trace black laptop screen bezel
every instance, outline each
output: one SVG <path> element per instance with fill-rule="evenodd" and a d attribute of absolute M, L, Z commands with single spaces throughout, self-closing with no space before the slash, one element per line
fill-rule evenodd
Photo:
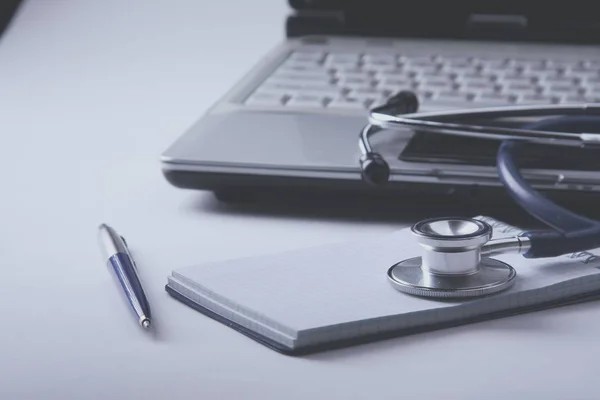
<path fill-rule="evenodd" d="M 588 43 L 600 43 L 600 17 L 593 2 L 578 0 L 567 2 L 545 2 L 540 7 L 540 2 L 511 0 L 501 1 L 445 1 L 421 0 L 415 3 L 395 0 L 288 0 L 289 5 L 299 13 L 332 12 L 343 14 L 344 29 L 347 33 L 361 35 L 413 37 L 428 37 L 466 39 L 492 38 L 513 40 Z M 487 23 L 494 20 L 488 16 L 502 16 L 496 22 Z"/>

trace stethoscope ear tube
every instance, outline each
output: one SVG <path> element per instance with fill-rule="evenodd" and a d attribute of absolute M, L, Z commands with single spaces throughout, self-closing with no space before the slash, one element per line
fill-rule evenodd
<path fill-rule="evenodd" d="M 390 169 L 389 165 L 382 156 L 371 148 L 369 140 L 369 136 L 381 130 L 382 128 L 369 124 L 363 128 L 359 140 L 359 148 L 362 154 L 360 158 L 360 164 L 362 179 L 369 184 L 373 186 L 381 186 L 387 183 L 390 177 Z M 386 110 L 391 113 L 400 115 L 413 113 L 417 111 L 419 107 L 419 102 L 417 97 L 412 91 L 401 91 L 389 98 L 386 104 Z"/>
<path fill-rule="evenodd" d="M 376 186 L 386 184 L 390 177 L 390 169 L 388 164 L 379 153 L 371 152 L 360 157 L 360 164 L 362 176 L 362 179 L 371 185 Z"/>
<path fill-rule="evenodd" d="M 529 258 L 553 257 L 565 254 L 588 250 L 592 248 L 600 247 L 600 222 L 581 216 L 554 203 L 531 187 L 522 176 L 515 160 L 519 150 L 524 144 L 518 141 L 508 140 L 501 143 L 497 156 L 497 166 L 500 178 L 504 186 L 513 199 L 524 209 L 535 218 L 554 229 L 552 230 L 527 232 L 521 235 L 529 238 L 531 247 L 523 256 Z M 530 129 L 550 129 L 562 126 L 569 126 L 573 129 L 582 128 L 595 128 L 596 132 L 600 126 L 600 118 L 591 119 L 584 117 L 564 117 L 544 121 L 531 125 Z"/>

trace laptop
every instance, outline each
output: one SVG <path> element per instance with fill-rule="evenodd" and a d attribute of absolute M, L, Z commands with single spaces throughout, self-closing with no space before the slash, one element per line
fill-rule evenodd
<path fill-rule="evenodd" d="M 532 1 L 494 1 L 408 2 L 393 0 L 289 0 L 291 14 L 285 22 L 288 35 L 209 109 L 161 154 L 162 172 L 169 183 L 179 188 L 213 191 L 222 201 L 231 201 L 246 193 L 282 192 L 306 195 L 321 192 L 352 196 L 371 195 L 396 198 L 409 194 L 485 196 L 492 198 L 504 193 L 494 164 L 498 141 L 476 140 L 417 132 L 384 131 L 373 137 L 373 147 L 385 157 L 392 170 L 389 184 L 374 189 L 362 180 L 359 165 L 358 135 L 367 122 L 368 111 L 402 89 L 416 92 L 422 111 L 429 111 L 526 104 L 560 104 L 600 102 L 600 17 L 590 2 L 537 3 Z M 567 196 L 594 194 L 600 192 L 600 155 L 597 150 L 536 145 L 526 149 L 520 157 L 523 175 L 533 187 L 549 195 Z M 509 124 L 522 124 L 526 121 L 505 121 Z"/>
<path fill-rule="evenodd" d="M 22 1 L 20 0 L 5 0 L 0 3 L 0 39 L 1 39 L 15 17 L 21 5 Z"/>

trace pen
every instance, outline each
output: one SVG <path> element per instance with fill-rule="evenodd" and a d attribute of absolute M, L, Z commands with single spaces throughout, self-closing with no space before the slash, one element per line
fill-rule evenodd
<path fill-rule="evenodd" d="M 116 277 L 127 298 L 128 302 L 136 316 L 140 325 L 146 329 L 150 328 L 151 322 L 151 318 L 150 307 L 139 279 L 136 265 L 130 253 L 125 239 L 121 236 L 112 228 L 104 223 L 99 226 L 99 241 L 107 266 Z"/>

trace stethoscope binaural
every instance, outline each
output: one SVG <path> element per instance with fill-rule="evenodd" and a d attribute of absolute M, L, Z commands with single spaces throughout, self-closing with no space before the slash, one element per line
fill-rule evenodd
<path fill-rule="evenodd" d="M 484 221 L 467 218 L 436 218 L 418 222 L 410 228 L 422 248 L 422 256 L 401 261 L 389 268 L 388 279 L 398 291 L 418 296 L 437 298 L 470 298 L 492 294 L 509 288 L 515 283 L 516 271 L 511 266 L 490 256 L 511 252 L 521 254 L 526 258 L 538 258 L 553 257 L 600 247 L 600 222 L 577 214 L 554 203 L 531 187 L 521 175 L 515 159 L 522 143 L 536 143 L 569 146 L 600 146 L 600 108 L 600 104 L 499 107 L 456 111 L 417 113 L 418 100 L 414 92 L 402 91 L 389 99 L 387 103 L 369 111 L 369 121 L 360 134 L 359 147 L 362 154 L 360 160 L 363 180 L 372 185 L 383 185 L 390 179 L 390 168 L 381 155 L 372 149 L 368 138 L 383 129 L 402 130 L 410 128 L 425 132 L 502 140 L 497 155 L 497 168 L 501 182 L 513 199 L 531 215 L 552 229 L 524 232 L 514 238 L 492 239 L 492 227 Z M 526 126 L 520 129 L 449 122 L 459 120 L 510 117 L 531 117 L 554 116 Z"/>

